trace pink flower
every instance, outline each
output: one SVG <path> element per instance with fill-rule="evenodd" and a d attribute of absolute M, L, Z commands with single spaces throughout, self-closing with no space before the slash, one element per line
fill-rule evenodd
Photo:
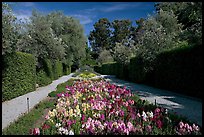
<path fill-rule="evenodd" d="M 156 123 L 158 128 L 162 128 L 163 124 L 161 120 L 160 120 L 156 121 Z"/>
<path fill-rule="evenodd" d="M 154 112 L 155 113 L 159 113 L 160 111 L 159 107 L 158 109 L 157 107 Z"/>
<path fill-rule="evenodd" d="M 184 123 L 182 122 L 183 121 L 179 122 L 179 127 L 182 128 L 184 127 Z"/>
<path fill-rule="evenodd" d="M 33 135 L 40 135 L 40 130 L 41 129 L 37 128 L 32 129 L 34 130 L 30 129 L 30 134 Z"/>
<path fill-rule="evenodd" d="M 119 116 L 122 117 L 124 116 L 124 111 L 122 109 L 119 113 Z"/>
<path fill-rule="evenodd" d="M 152 132 L 152 128 L 149 124 L 147 127 L 146 125 L 146 130 L 148 133 Z"/>
<path fill-rule="evenodd" d="M 104 114 L 101 114 L 100 118 L 101 120 L 105 120 L 105 118 Z"/>
<path fill-rule="evenodd" d="M 85 120 L 85 116 L 86 115 L 82 114 L 82 118 L 81 118 L 83 122 Z"/>
<path fill-rule="evenodd" d="M 128 122 L 127 126 L 130 132 L 131 131 L 132 131 L 134 127 L 132 123 L 130 122 Z"/>
<path fill-rule="evenodd" d="M 137 113 L 137 115 L 140 119 L 141 116 L 140 113 Z"/>
<path fill-rule="evenodd" d="M 199 127 L 194 124 L 191 126 L 193 126 L 193 130 L 198 131 L 199 131 Z"/>
<path fill-rule="evenodd" d="M 51 128 L 50 127 L 50 126 L 46 124 L 45 123 L 42 127 L 43 130 Z"/>

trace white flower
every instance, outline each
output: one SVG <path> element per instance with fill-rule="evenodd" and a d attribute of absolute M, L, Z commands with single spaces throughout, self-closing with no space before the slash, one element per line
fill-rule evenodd
<path fill-rule="evenodd" d="M 147 112 L 148 117 L 153 118 L 153 112 L 151 111 L 152 112 Z"/>
<path fill-rule="evenodd" d="M 68 133 L 69 133 L 67 129 L 64 129 L 63 134 L 68 135 Z"/>
<path fill-rule="evenodd" d="M 61 124 L 60 123 L 56 123 L 55 127 L 57 128 L 61 126 Z"/>
<path fill-rule="evenodd" d="M 69 135 L 74 135 L 74 133 L 71 129 L 69 132 Z"/>
<path fill-rule="evenodd" d="M 143 110 L 142 115 L 143 119 L 146 120 L 147 116 L 145 112 Z"/>

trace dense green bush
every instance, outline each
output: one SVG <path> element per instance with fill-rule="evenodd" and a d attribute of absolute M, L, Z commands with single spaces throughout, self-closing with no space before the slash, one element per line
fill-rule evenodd
<path fill-rule="evenodd" d="M 203 69 L 202 50 L 202 46 L 184 46 L 186 47 L 179 48 L 161 53 L 157 56 L 157 65 L 155 73 L 155 86 L 171 90 L 177 90 L 178 92 L 182 92 L 186 94 L 191 95 L 198 97 L 201 97 L 201 93 L 203 89 Z"/>
<path fill-rule="evenodd" d="M 116 73 L 117 69 L 116 66 L 118 65 L 114 62 L 109 62 L 111 63 L 106 63 L 102 64 L 101 69 L 101 74 L 110 75 L 116 75 L 117 71 Z"/>
<path fill-rule="evenodd" d="M 71 67 L 66 65 L 67 64 L 62 63 L 63 71 L 63 75 L 67 75 L 71 73 Z"/>
<path fill-rule="evenodd" d="M 62 62 L 58 60 L 55 60 L 54 64 L 53 62 L 53 76 L 54 80 L 55 80 L 62 76 L 63 74 L 63 69 Z"/>
<path fill-rule="evenodd" d="M 41 66 L 37 66 L 36 69 L 36 73 L 37 79 L 36 83 L 40 86 L 45 86 L 52 83 L 53 77 L 52 67 L 52 63 L 51 60 L 47 59 L 38 59 L 38 61 L 40 65 Z"/>
<path fill-rule="evenodd" d="M 144 63 L 143 59 L 139 57 L 134 57 L 136 58 L 132 58 L 130 61 L 129 68 L 129 78 L 131 81 L 140 83 L 144 81 L 145 79 L 146 74 L 144 68 Z"/>
<path fill-rule="evenodd" d="M 47 74 L 44 70 L 40 70 L 40 71 L 36 73 L 37 79 L 36 83 L 40 86 L 45 86 L 52 83 L 52 79 L 50 77 L 49 78 Z"/>
<path fill-rule="evenodd" d="M 2 78 L 2 101 L 10 100 L 11 99 L 25 94 L 29 92 L 35 91 L 36 77 L 36 62 L 34 57 L 30 54 L 19 52 L 18 52 L 4 56 L 3 57 L 3 68 L 2 73 L 3 71 Z"/>

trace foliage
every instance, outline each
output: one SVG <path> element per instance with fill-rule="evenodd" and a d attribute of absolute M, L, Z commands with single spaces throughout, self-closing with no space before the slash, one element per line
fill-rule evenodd
<path fill-rule="evenodd" d="M 197 45 L 202 45 L 202 2 L 160 2 L 162 3 L 158 3 L 155 5 L 158 11 L 161 9 L 165 11 L 173 11 L 176 16 L 178 17 L 178 21 L 183 24 L 183 30 L 184 30 L 181 36 L 182 39 L 187 40 L 192 46 L 192 44 Z"/>
<path fill-rule="evenodd" d="M 52 79 L 46 75 L 48 74 L 43 70 L 42 69 L 36 73 L 36 83 L 40 86 L 45 86 L 52 83 Z"/>
<path fill-rule="evenodd" d="M 112 56 L 111 55 L 110 51 L 108 50 L 103 50 L 103 51 L 99 53 L 98 62 L 101 64 L 109 62 L 113 62 L 114 60 Z"/>
<path fill-rule="evenodd" d="M 140 83 L 145 81 L 146 76 L 145 67 L 144 69 L 145 64 L 144 59 L 143 61 L 142 57 L 136 56 L 138 57 L 135 57 L 130 60 L 129 67 L 129 80 L 133 81 L 134 82 Z"/>
<path fill-rule="evenodd" d="M 36 62 L 34 57 L 32 55 L 24 53 L 19 52 L 15 52 L 17 53 L 14 53 L 3 56 L 3 68 L 2 73 L 2 101 L 6 101 L 25 94 L 29 92 L 31 92 L 35 90 L 36 82 L 36 70 L 35 66 Z"/>
<path fill-rule="evenodd" d="M 112 22 L 113 32 L 112 41 L 114 45 L 117 43 L 122 43 L 127 40 L 131 38 L 130 36 L 131 36 L 132 23 L 131 21 L 127 19 L 128 20 L 115 20 Z"/>
<path fill-rule="evenodd" d="M 13 15 L 12 10 L 8 4 L 6 3 L 2 3 L 2 55 L 4 55 L 8 53 L 8 54 L 14 52 L 15 52 L 16 48 L 16 46 L 18 35 L 17 31 L 18 27 L 16 21 L 16 17 Z"/>
<path fill-rule="evenodd" d="M 64 58 L 65 52 L 64 46 L 65 46 L 61 39 L 57 37 L 56 36 L 51 28 L 51 21 L 46 19 L 48 18 L 47 17 L 34 10 L 31 17 L 30 18 L 30 23 L 27 23 L 26 27 L 25 25 L 26 32 L 22 37 L 18 44 L 18 49 L 21 51 L 33 54 L 36 58 L 41 58 L 43 59 L 48 58 L 53 60 L 60 59 L 60 60 Z"/>
<path fill-rule="evenodd" d="M 143 27 L 144 31 L 141 38 L 138 46 L 139 46 L 138 50 L 137 51 L 137 55 L 141 56 L 146 62 L 148 62 L 147 66 L 145 66 L 145 70 L 146 72 L 154 69 L 154 61 L 156 57 L 157 54 L 161 51 L 166 49 L 173 48 L 173 47 L 178 40 L 177 41 L 177 36 L 180 34 L 181 30 L 181 26 L 182 25 L 178 24 L 176 16 L 171 12 L 162 11 L 162 9 L 159 13 L 154 16 L 150 16 L 148 19 L 143 22 Z"/>
<path fill-rule="evenodd" d="M 66 65 L 63 63 L 62 62 L 63 70 L 63 75 L 67 75 L 71 73 L 71 67 Z"/>
<path fill-rule="evenodd" d="M 62 62 L 58 60 L 54 60 L 56 61 L 52 64 L 53 66 L 52 65 L 53 71 L 53 77 L 55 81 L 57 79 L 63 75 L 63 69 Z"/>
<path fill-rule="evenodd" d="M 102 64 L 101 68 L 100 66 L 100 72 L 101 74 L 110 75 L 116 75 L 117 73 L 117 66 L 116 62 L 111 62 L 107 63 Z"/>
<path fill-rule="evenodd" d="M 90 42 L 92 49 L 98 56 L 99 54 L 102 50 L 109 50 L 111 47 L 111 38 L 110 40 L 111 33 L 111 29 L 110 31 L 111 24 L 107 18 L 102 18 L 98 20 L 99 21 L 94 24 L 94 30 L 90 32 L 90 34 L 88 38 Z"/>
<path fill-rule="evenodd" d="M 134 55 L 134 47 L 128 47 L 124 45 L 121 43 L 116 43 L 115 47 L 114 48 L 114 60 L 119 63 L 125 65 L 127 65 L 130 61 L 130 60 Z M 105 55 L 104 59 L 106 57 Z"/>
<path fill-rule="evenodd" d="M 200 98 L 202 94 L 203 86 L 201 85 L 203 85 L 201 81 L 203 81 L 203 67 L 202 50 L 202 46 L 190 46 L 190 48 L 187 44 L 186 46 L 182 46 L 181 48 L 176 48 L 173 50 L 168 51 L 160 53 L 157 57 L 157 62 L 155 78 L 155 86 L 162 88 L 164 88 L 170 90 L 175 90 L 184 94 Z"/>

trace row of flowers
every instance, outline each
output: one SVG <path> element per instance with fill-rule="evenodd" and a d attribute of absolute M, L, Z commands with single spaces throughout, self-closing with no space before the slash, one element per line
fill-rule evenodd
<path fill-rule="evenodd" d="M 201 134 L 200 127 L 194 124 L 190 125 L 181 121 L 177 122 L 170 118 L 167 109 L 159 107 L 151 107 L 147 109 L 141 105 L 141 101 L 143 104 L 144 102 L 137 98 L 135 94 L 131 93 L 132 92 L 124 87 L 119 87 L 103 80 L 98 81 L 85 80 L 81 81 L 75 81 L 73 86 L 66 86 L 66 91 L 61 93 L 57 95 L 58 97 L 57 103 L 55 109 L 49 111 L 45 118 L 46 120 L 42 127 L 33 129 L 31 130 L 31 134 L 51 134 L 70 135 L 79 134 L 106 135 L 110 134 L 119 135 L 136 135 L 140 134 L 144 135 L 169 134 L 176 134 L 180 135 L 193 134 Z"/>

